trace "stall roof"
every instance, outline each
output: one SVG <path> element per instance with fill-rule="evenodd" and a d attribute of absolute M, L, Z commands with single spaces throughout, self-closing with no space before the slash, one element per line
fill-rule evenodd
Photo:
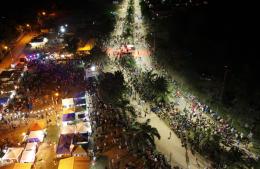
<path fill-rule="evenodd" d="M 71 157 L 64 159 L 60 160 L 58 169 L 89 169 L 90 167 L 90 162 L 87 158 L 81 157 Z"/>
<path fill-rule="evenodd" d="M 92 132 L 90 122 L 80 122 L 76 124 L 76 132 L 79 133 L 91 133 Z"/>
<path fill-rule="evenodd" d="M 58 144 L 56 153 L 59 154 L 70 154 L 71 151 L 70 148 L 74 135 L 75 134 L 68 134 L 66 135 L 60 135 L 59 142 Z"/>
<path fill-rule="evenodd" d="M 0 169 L 31 169 L 32 167 L 32 163 L 14 163 L 16 164 L 11 164 L 6 166 L 0 167 Z"/>
<path fill-rule="evenodd" d="M 69 114 L 63 114 L 62 119 L 62 121 L 74 121 L 75 119 L 75 113 L 71 113 Z"/>
<path fill-rule="evenodd" d="M 27 139 L 28 142 L 42 142 L 44 138 L 44 131 L 42 130 L 39 130 L 35 131 L 31 131 Z"/>
<path fill-rule="evenodd" d="M 18 162 L 19 158 L 19 157 L 24 149 L 25 148 L 20 147 L 16 147 L 14 148 L 8 148 L 7 152 L 5 154 L 2 158 L 4 160 L 17 160 Z"/>
<path fill-rule="evenodd" d="M 81 156 L 87 156 L 87 153 L 85 149 L 80 145 L 78 146 L 76 146 L 73 151 L 72 153 L 74 157 L 74 154 L 76 156 L 80 155 Z"/>
<path fill-rule="evenodd" d="M 65 99 L 62 99 L 62 106 L 65 107 L 73 107 L 74 106 L 74 102 L 73 98 L 69 98 Z"/>
<path fill-rule="evenodd" d="M 30 150 L 28 151 L 24 151 L 22 154 L 20 161 L 22 163 L 33 163 L 35 160 L 36 151 L 34 150 Z"/>
<path fill-rule="evenodd" d="M 41 130 L 45 129 L 45 124 L 42 122 L 37 122 L 32 124 L 31 123 L 29 130 L 30 131 L 34 131 Z"/>
<path fill-rule="evenodd" d="M 71 134 L 75 133 L 76 130 L 76 126 L 74 125 L 66 125 L 62 127 L 61 130 L 61 134 Z"/>
<path fill-rule="evenodd" d="M 31 150 L 35 150 L 36 152 L 37 147 L 37 143 L 35 142 L 31 142 L 33 143 L 27 143 L 25 149 L 27 151 Z"/>
<path fill-rule="evenodd" d="M 75 111 L 75 107 L 71 107 L 69 108 L 63 108 L 62 114 L 63 113 L 64 114 L 68 114 L 76 112 Z"/>

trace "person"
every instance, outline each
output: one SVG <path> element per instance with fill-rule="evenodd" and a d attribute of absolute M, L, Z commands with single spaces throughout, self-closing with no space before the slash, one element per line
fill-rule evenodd
<path fill-rule="evenodd" d="M 168 139 L 172 138 L 171 137 L 171 131 L 170 131 Z"/>

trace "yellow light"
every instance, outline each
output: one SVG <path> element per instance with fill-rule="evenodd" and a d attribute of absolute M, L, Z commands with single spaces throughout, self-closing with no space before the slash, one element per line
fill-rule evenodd
<path fill-rule="evenodd" d="M 7 50 L 8 48 L 8 46 L 4 46 L 4 49 Z"/>
<path fill-rule="evenodd" d="M 28 27 L 30 27 L 30 25 L 28 24 L 25 25 Z"/>
<path fill-rule="evenodd" d="M 43 11 L 42 14 L 43 15 L 45 16 L 46 14 L 47 13 Z"/>
<path fill-rule="evenodd" d="M 58 97 L 59 95 L 59 93 L 54 93 L 56 94 L 54 95 Z"/>

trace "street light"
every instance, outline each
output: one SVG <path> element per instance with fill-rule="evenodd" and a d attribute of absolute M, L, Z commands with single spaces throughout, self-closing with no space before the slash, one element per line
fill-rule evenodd
<path fill-rule="evenodd" d="M 26 24 L 26 27 L 30 29 L 30 31 L 32 31 L 31 26 L 30 24 Z"/>
<path fill-rule="evenodd" d="M 11 49 L 7 46 L 5 45 L 3 48 L 7 51 L 9 51 L 11 56 L 13 62 L 13 57 Z"/>
<path fill-rule="evenodd" d="M 96 70 L 96 66 L 94 65 L 92 65 L 90 69 L 92 70 L 90 71 L 95 71 Z"/>
<path fill-rule="evenodd" d="M 60 32 L 63 33 L 67 32 L 66 31 L 65 27 L 63 26 L 60 27 Z"/>

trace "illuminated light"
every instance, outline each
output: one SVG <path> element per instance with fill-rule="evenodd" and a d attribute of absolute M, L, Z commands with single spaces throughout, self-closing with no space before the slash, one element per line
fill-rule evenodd
<path fill-rule="evenodd" d="M 43 41 L 44 42 L 46 43 L 47 41 L 48 43 L 48 39 L 46 38 L 44 38 Z"/>
<path fill-rule="evenodd" d="M 65 27 L 68 27 L 68 24 L 65 24 Z"/>
<path fill-rule="evenodd" d="M 4 46 L 4 49 L 7 50 L 8 48 L 8 46 Z"/>
<path fill-rule="evenodd" d="M 30 25 L 28 24 L 25 25 L 28 27 L 30 27 Z"/>
<path fill-rule="evenodd" d="M 63 54 L 62 53 L 61 58 L 65 58 L 65 55 Z"/>
<path fill-rule="evenodd" d="M 95 71 L 96 70 L 96 66 L 94 65 L 93 66 L 92 65 L 90 69 L 92 70 L 90 71 Z"/>
<path fill-rule="evenodd" d="M 65 33 L 66 30 L 64 26 L 61 26 L 60 28 L 60 32 Z"/>
<path fill-rule="evenodd" d="M 59 96 L 59 93 L 56 92 L 54 95 L 57 97 Z"/>
<path fill-rule="evenodd" d="M 42 14 L 44 17 L 46 14 L 46 12 L 43 11 Z"/>

